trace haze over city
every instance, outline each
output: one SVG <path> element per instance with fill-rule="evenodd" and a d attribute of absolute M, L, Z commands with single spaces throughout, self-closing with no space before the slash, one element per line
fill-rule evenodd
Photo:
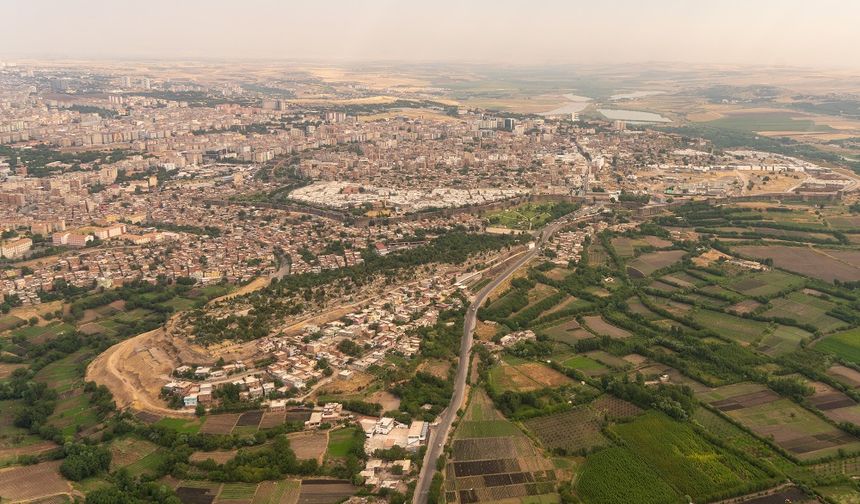
<path fill-rule="evenodd" d="M 276 2 L 259 0 L 101 1 L 0 0 L 0 504 L 858 504 L 860 493 L 860 58 L 860 3 L 853 1 L 381 1 Z"/>
<path fill-rule="evenodd" d="M 24 57 L 105 58 L 193 58 L 333 60 L 342 61 L 460 62 L 527 65 L 570 63 L 607 64 L 611 63 L 670 62 L 860 67 L 855 48 L 860 47 L 860 32 L 856 28 L 860 4 L 847 0 L 782 0 L 701 2 L 677 0 L 637 1 L 633 0 L 520 2 L 508 0 L 457 2 L 449 0 L 429 2 L 378 1 L 287 2 L 256 0 L 239 3 L 222 0 L 153 1 L 142 4 L 96 0 L 57 1 L 51 0 L 5 0 L 0 7 L 5 26 L 0 35 L 0 55 Z"/>

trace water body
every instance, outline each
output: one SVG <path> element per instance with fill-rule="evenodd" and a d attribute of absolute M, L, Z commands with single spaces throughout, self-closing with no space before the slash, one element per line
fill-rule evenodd
<path fill-rule="evenodd" d="M 665 91 L 635 91 L 633 92 L 616 94 L 609 97 L 609 99 L 613 101 L 622 100 L 630 100 L 654 95 L 665 94 Z"/>
<path fill-rule="evenodd" d="M 664 123 L 671 122 L 671 120 L 655 113 L 630 110 L 616 109 L 597 109 L 606 119 L 626 121 L 636 123 Z"/>
<path fill-rule="evenodd" d="M 591 101 L 591 98 L 572 94 L 566 94 L 562 96 L 569 101 L 557 108 L 547 112 L 542 112 L 540 115 L 548 116 L 578 113 L 588 107 Z"/>

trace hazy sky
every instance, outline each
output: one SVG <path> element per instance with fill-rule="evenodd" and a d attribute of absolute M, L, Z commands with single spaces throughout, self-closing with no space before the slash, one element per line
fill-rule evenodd
<path fill-rule="evenodd" d="M 564 63 L 612 63 L 662 61 L 860 67 L 860 0 L 574 0 L 562 1 L 522 0 L 316 0 L 140 0 L 0 0 L 0 54 L 4 57 L 51 57 L 262 58 L 332 60 L 454 61 L 523 64 Z"/>

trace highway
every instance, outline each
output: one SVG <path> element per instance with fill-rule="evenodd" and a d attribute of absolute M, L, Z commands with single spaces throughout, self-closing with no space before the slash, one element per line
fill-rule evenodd
<path fill-rule="evenodd" d="M 428 446 L 413 497 L 413 504 L 426 504 L 431 483 L 436 470 L 436 464 L 447 441 L 450 429 L 458 410 L 463 403 L 473 340 L 477 311 L 491 292 L 521 267 L 536 256 L 545 242 L 562 226 L 592 217 L 600 211 L 600 207 L 585 207 L 573 213 L 557 220 L 544 227 L 534 248 L 525 252 L 522 256 L 511 264 L 486 286 L 477 293 L 466 312 L 464 323 L 464 332 L 461 343 L 458 366 L 454 384 L 454 391 L 450 404 L 442 414 L 437 424 L 433 428 L 429 437 Z"/>

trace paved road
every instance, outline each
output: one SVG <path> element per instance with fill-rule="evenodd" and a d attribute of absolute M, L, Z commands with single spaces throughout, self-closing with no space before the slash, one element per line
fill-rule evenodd
<path fill-rule="evenodd" d="M 477 311 L 491 292 L 517 270 L 537 255 L 541 247 L 558 229 L 567 224 L 590 217 L 597 211 L 594 207 L 587 207 L 578 211 L 571 216 L 560 219 L 546 226 L 541 232 L 536 245 L 533 249 L 526 252 L 518 259 L 511 264 L 477 294 L 466 312 L 464 324 L 464 333 L 461 344 L 457 373 L 454 384 L 454 391 L 451 402 L 442 414 L 438 423 L 433 429 L 428 442 L 428 446 L 413 498 L 413 504 L 426 504 L 431 483 L 436 470 L 436 464 L 446 442 L 452 424 L 463 401 L 467 378 Z"/>

